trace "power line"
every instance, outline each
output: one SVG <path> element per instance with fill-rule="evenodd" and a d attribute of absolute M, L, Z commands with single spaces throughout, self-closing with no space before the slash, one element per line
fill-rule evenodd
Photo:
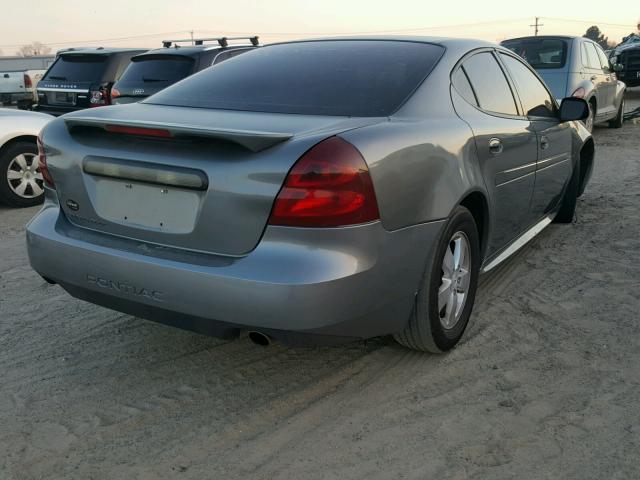
<path fill-rule="evenodd" d="M 380 30 L 339 32 L 261 32 L 261 35 L 268 36 L 298 36 L 321 35 L 359 35 L 393 33 L 414 32 L 455 28 L 481 26 L 488 26 L 496 24 L 508 23 L 512 23 L 524 20 L 526 17 L 515 18 L 449 25 L 443 25 L 428 27 L 422 27 Z M 42 45 L 49 46 L 82 45 L 81 44 L 140 39 L 187 32 L 189 34 L 194 34 L 193 30 L 187 31 L 179 31 L 148 34 L 132 36 L 109 38 L 90 40 L 83 40 L 60 42 L 42 43 Z M 246 31 L 197 30 L 197 32 L 208 33 L 213 33 L 223 35 L 230 35 L 245 34 Z M 19 48 L 24 44 L 7 44 L 5 45 L 0 45 L 0 48 Z"/>
<path fill-rule="evenodd" d="M 79 45 L 89 43 L 100 43 L 105 42 L 127 40 L 131 40 L 145 38 L 149 38 L 159 36 L 176 34 L 180 33 L 184 33 L 186 31 L 175 31 L 171 32 L 165 32 L 132 36 L 101 39 L 89 40 L 83 40 L 62 42 L 46 43 L 41 43 L 42 45 L 47 46 Z M 19 48 L 25 44 L 16 44 L 10 45 L 0 45 L 0 48 Z"/>
<path fill-rule="evenodd" d="M 515 23 L 526 19 L 529 17 L 522 17 L 518 18 L 513 18 L 470 23 L 447 25 L 443 25 L 428 27 L 420 27 L 396 29 L 362 31 L 320 32 L 261 32 L 260 34 L 266 36 L 298 36 L 321 35 L 367 35 L 391 33 L 416 32 L 422 31 L 437 30 L 455 28 L 481 26 L 488 26 L 496 24 L 509 23 Z M 243 34 L 247 32 L 233 31 L 223 31 L 199 30 L 199 32 L 207 33 L 228 34 Z"/>
<path fill-rule="evenodd" d="M 636 25 L 630 24 L 623 24 L 607 23 L 599 21 L 593 20 L 585 20 L 573 19 L 554 17 L 540 17 L 547 20 L 566 22 L 586 24 L 601 26 L 621 27 L 628 28 L 636 28 Z"/>

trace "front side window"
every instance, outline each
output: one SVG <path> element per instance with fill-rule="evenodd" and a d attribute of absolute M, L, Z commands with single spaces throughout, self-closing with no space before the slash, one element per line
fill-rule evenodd
<path fill-rule="evenodd" d="M 555 103 L 544 86 L 536 76 L 522 62 L 511 56 L 506 54 L 500 54 L 516 86 L 523 107 L 526 115 L 531 116 L 557 118 Z"/>
<path fill-rule="evenodd" d="M 601 66 L 603 70 L 610 70 L 610 67 L 609 60 L 603 50 L 598 46 L 596 46 L 596 51 L 600 61 Z"/>
<path fill-rule="evenodd" d="M 512 92 L 504 73 L 493 54 L 489 52 L 484 52 L 474 55 L 463 63 L 463 67 L 475 92 L 480 108 L 489 112 L 512 115 L 518 115 L 518 113 Z"/>

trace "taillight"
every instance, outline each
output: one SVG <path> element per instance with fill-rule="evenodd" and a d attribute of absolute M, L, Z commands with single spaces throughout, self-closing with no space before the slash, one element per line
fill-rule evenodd
<path fill-rule="evenodd" d="M 586 94 L 586 92 L 584 88 L 583 87 L 579 87 L 573 92 L 571 96 L 577 98 L 584 98 Z"/>
<path fill-rule="evenodd" d="M 37 137 L 37 142 L 39 158 L 39 169 L 45 183 L 45 184 L 51 188 L 56 188 L 52 177 L 48 169 L 45 150 L 44 145 L 41 138 Z"/>
<path fill-rule="evenodd" d="M 121 96 L 121 93 L 116 88 L 112 88 L 111 91 L 111 99 L 117 98 L 117 97 Z"/>
<path fill-rule="evenodd" d="M 97 90 L 89 91 L 90 99 L 90 107 L 96 107 L 110 105 L 111 103 L 111 99 L 109 94 L 109 90 L 105 87 L 101 87 Z"/>
<path fill-rule="evenodd" d="M 332 137 L 314 146 L 299 159 L 286 177 L 284 184 L 276 199 L 269 221 L 271 225 L 303 227 L 334 227 L 364 223 L 379 219 L 378 205 L 368 168 L 361 154 L 353 145 L 338 137 Z"/>
<path fill-rule="evenodd" d="M 24 74 L 24 85 L 26 89 L 32 88 L 32 82 L 30 77 L 26 74 Z"/>

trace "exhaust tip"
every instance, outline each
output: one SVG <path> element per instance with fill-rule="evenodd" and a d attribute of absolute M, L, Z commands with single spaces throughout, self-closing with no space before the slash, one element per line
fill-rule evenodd
<path fill-rule="evenodd" d="M 254 331 L 249 331 L 248 334 L 249 339 L 255 344 L 266 347 L 270 345 L 272 341 L 270 336 L 267 335 L 260 332 Z"/>

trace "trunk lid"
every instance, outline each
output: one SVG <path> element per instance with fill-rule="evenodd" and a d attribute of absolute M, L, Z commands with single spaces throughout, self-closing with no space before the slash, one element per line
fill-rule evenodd
<path fill-rule="evenodd" d="M 243 112 L 154 105 L 141 103 L 79 112 L 65 116 L 44 132 L 49 168 L 55 181 L 62 209 L 71 222 L 78 226 L 155 244 L 224 255 L 241 256 L 252 250 L 259 241 L 268 220 L 273 202 L 290 168 L 312 146 L 323 139 L 345 131 L 380 122 L 381 118 L 356 118 Z M 140 128 L 169 132 L 170 138 L 140 136 L 108 132 L 104 129 Z"/>

